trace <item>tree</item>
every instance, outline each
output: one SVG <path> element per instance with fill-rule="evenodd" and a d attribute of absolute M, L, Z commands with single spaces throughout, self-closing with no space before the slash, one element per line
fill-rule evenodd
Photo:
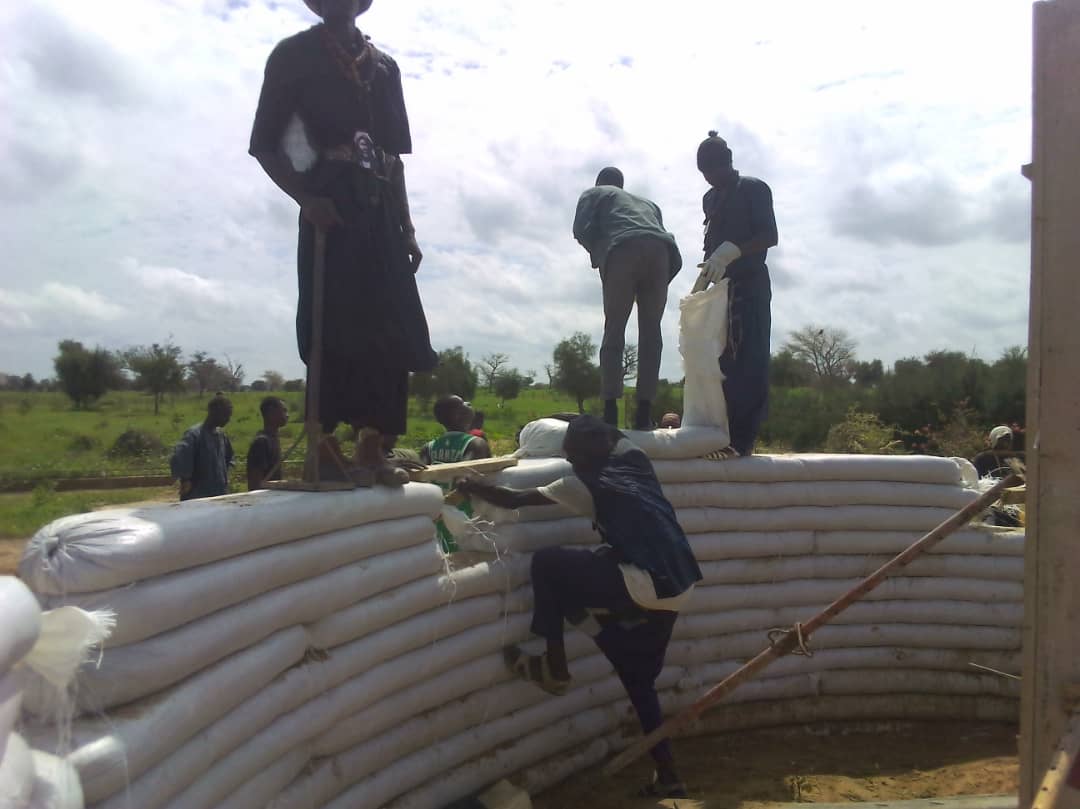
<path fill-rule="evenodd" d="M 814 372 L 811 366 L 804 360 L 798 357 L 788 348 L 784 348 L 771 357 L 769 366 L 770 388 L 794 388 L 808 386 L 814 378 Z"/>
<path fill-rule="evenodd" d="M 638 362 L 638 355 L 637 344 L 624 344 L 622 359 L 622 378 L 624 381 L 629 379 L 637 374 Z"/>
<path fill-rule="evenodd" d="M 54 359 L 54 366 L 59 384 L 66 394 L 71 398 L 75 408 L 80 409 L 88 405 L 104 394 L 107 390 L 122 387 L 121 362 L 114 354 L 100 347 L 90 350 L 85 348 L 80 341 L 64 340 L 58 344 L 59 354 Z"/>
<path fill-rule="evenodd" d="M 217 360 L 211 357 L 204 351 L 196 351 L 186 365 L 189 380 L 195 383 L 199 396 L 203 395 L 209 390 L 222 390 L 227 388 L 230 380 L 229 375 L 225 368 L 220 365 Z"/>
<path fill-rule="evenodd" d="M 225 362 L 222 366 L 225 372 L 223 380 L 222 390 L 232 392 L 239 391 L 242 387 L 245 376 L 243 365 L 239 363 L 234 364 L 229 356 L 225 354 Z"/>
<path fill-rule="evenodd" d="M 273 391 L 280 390 L 285 384 L 285 376 L 279 372 L 267 369 L 264 373 L 262 378 L 266 385 L 266 390 Z"/>
<path fill-rule="evenodd" d="M 552 386 L 574 397 L 577 403 L 579 413 L 585 413 L 584 402 L 587 397 L 600 395 L 600 368 L 591 360 L 597 354 L 597 347 L 590 337 L 582 332 L 577 332 L 557 345 L 553 352 L 553 369 Z"/>
<path fill-rule="evenodd" d="M 856 385 L 870 387 L 879 384 L 884 376 L 884 370 L 882 362 L 878 358 L 868 362 L 858 361 L 854 362 L 852 370 Z"/>
<path fill-rule="evenodd" d="M 493 392 L 503 403 L 518 397 L 522 389 L 532 384 L 532 379 L 522 374 L 515 368 L 501 373 L 494 378 Z"/>
<path fill-rule="evenodd" d="M 125 365 L 135 376 L 135 388 L 151 393 L 154 399 L 154 414 L 158 415 L 160 403 L 165 394 L 183 390 L 184 374 L 184 366 L 180 360 L 182 350 L 170 341 L 163 344 L 154 343 L 150 346 L 131 347 L 124 352 Z"/>
<path fill-rule="evenodd" d="M 462 347 L 458 346 L 438 352 L 439 363 L 433 372 L 413 373 L 409 383 L 410 393 L 420 398 L 422 402 L 429 403 L 432 399 L 450 395 L 457 395 L 469 400 L 475 395 L 479 380 L 477 371 L 470 362 Z"/>
<path fill-rule="evenodd" d="M 37 386 L 35 379 L 31 373 L 26 373 L 19 382 L 20 387 L 22 391 L 33 391 Z"/>
<path fill-rule="evenodd" d="M 817 381 L 823 385 L 827 385 L 849 380 L 852 374 L 852 365 L 855 360 L 855 342 L 843 329 L 808 325 L 791 333 L 783 348 L 795 357 L 809 364 Z"/>
<path fill-rule="evenodd" d="M 305 388 L 305 380 L 300 378 L 285 381 L 282 389 L 286 392 L 303 392 Z"/>
<path fill-rule="evenodd" d="M 509 361 L 509 357 L 503 353 L 494 353 L 485 356 L 481 359 L 482 369 L 485 380 L 485 385 L 490 391 L 495 391 L 495 380 L 499 376 L 499 372 Z"/>

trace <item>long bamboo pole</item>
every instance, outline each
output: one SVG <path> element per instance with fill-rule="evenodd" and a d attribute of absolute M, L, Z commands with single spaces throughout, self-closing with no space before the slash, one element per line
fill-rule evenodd
<path fill-rule="evenodd" d="M 1054 753 L 1050 766 L 1045 774 L 1034 797 L 1031 809 L 1075 809 L 1080 806 L 1080 713 L 1074 713 Z"/>
<path fill-rule="evenodd" d="M 998 499 L 1004 489 L 1020 484 L 1023 478 L 1014 473 L 1002 480 L 866 578 L 808 621 L 783 632 L 765 649 L 707 692 L 691 706 L 633 744 L 610 761 L 602 770 L 604 775 L 613 775 L 663 739 L 673 735 L 693 722 L 698 716 L 732 692 L 735 688 L 754 677 L 773 661 L 797 649 L 817 630 L 853 603 L 874 589 L 890 575 L 944 539 Z"/>

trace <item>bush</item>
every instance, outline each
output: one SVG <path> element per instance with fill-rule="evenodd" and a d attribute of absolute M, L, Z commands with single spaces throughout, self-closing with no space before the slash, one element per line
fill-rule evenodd
<path fill-rule="evenodd" d="M 83 434 L 79 434 L 72 438 L 68 445 L 69 452 L 84 452 L 94 450 L 99 444 L 98 439 L 92 436 Z"/>
<path fill-rule="evenodd" d="M 162 453 L 164 448 L 161 440 L 157 435 L 144 430 L 129 429 L 118 437 L 108 452 L 110 458 L 120 458 L 125 457 L 130 458 Z"/>
<path fill-rule="evenodd" d="M 829 428 L 825 444 L 826 452 L 861 454 L 895 454 L 901 451 L 901 442 L 895 439 L 895 429 L 882 424 L 877 414 L 862 411 L 855 407 L 850 407 L 843 421 Z"/>

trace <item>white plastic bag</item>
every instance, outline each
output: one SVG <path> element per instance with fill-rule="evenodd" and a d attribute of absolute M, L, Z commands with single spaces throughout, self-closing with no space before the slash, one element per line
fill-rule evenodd
<path fill-rule="evenodd" d="M 705 291 L 688 295 L 680 301 L 680 337 L 679 348 L 683 358 L 685 378 L 682 424 L 686 426 L 706 426 L 719 427 L 727 431 L 728 426 L 723 387 L 724 377 L 719 367 L 719 358 L 725 349 L 728 323 L 728 281 L 724 279 Z"/>

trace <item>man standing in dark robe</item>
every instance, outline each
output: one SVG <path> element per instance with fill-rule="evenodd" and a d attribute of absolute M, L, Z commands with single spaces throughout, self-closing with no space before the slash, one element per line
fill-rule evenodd
<path fill-rule="evenodd" d="M 397 64 L 357 29 L 354 19 L 369 8 L 372 0 L 304 0 L 323 22 L 278 44 L 268 59 L 249 149 L 272 180 L 299 205 L 299 293 L 297 333 L 301 358 L 308 363 L 312 346 L 312 304 L 316 230 L 326 233 L 321 379 L 318 417 L 325 435 L 319 451 L 341 469 L 348 465 L 331 434 L 341 421 L 352 425 L 359 437 L 351 464 L 389 486 L 407 482 L 407 473 L 388 464 L 382 450 L 383 438 L 405 434 L 409 372 L 431 370 L 437 362 L 414 276 L 422 257 L 409 210 L 401 155 L 411 152 L 411 136 Z M 318 156 L 309 172 L 297 172 L 281 147 L 283 134 L 296 117 Z"/>

